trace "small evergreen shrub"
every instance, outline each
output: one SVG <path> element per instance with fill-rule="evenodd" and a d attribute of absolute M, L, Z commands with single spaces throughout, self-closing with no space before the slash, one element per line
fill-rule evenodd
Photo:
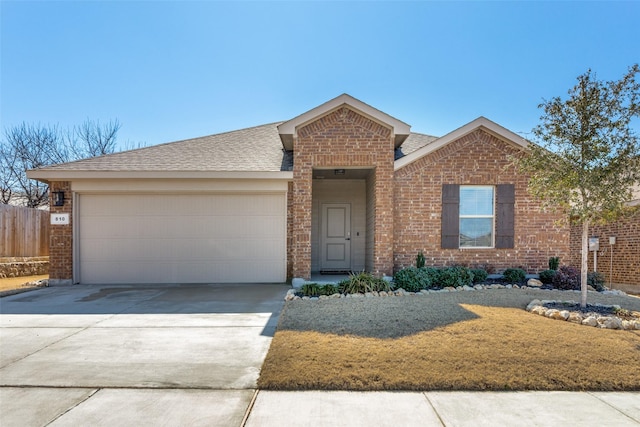
<path fill-rule="evenodd" d="M 448 267 L 439 270 L 437 285 L 441 287 L 458 287 L 467 285 L 469 286 L 473 284 L 473 274 L 469 268 L 461 266 L 454 266 Z"/>
<path fill-rule="evenodd" d="M 485 282 L 488 276 L 488 272 L 483 269 L 477 268 L 479 269 L 472 269 L 471 271 L 473 274 L 473 283 L 475 284 Z"/>
<path fill-rule="evenodd" d="M 431 287 L 432 281 L 429 273 L 429 269 L 425 268 L 407 267 L 397 272 L 394 276 L 394 284 L 396 288 L 401 288 L 409 292 L 417 292 L 423 289 L 427 289 Z"/>
<path fill-rule="evenodd" d="M 601 292 L 605 290 L 605 283 L 606 283 L 603 275 L 598 272 L 589 272 L 587 281 L 588 285 L 592 286 L 596 291 Z"/>
<path fill-rule="evenodd" d="M 539 273 L 540 281 L 544 284 L 551 284 L 556 273 L 556 270 L 550 269 L 548 270 L 544 270 L 540 272 Z"/>
<path fill-rule="evenodd" d="M 344 280 L 339 283 L 340 292 L 346 294 L 387 291 L 391 290 L 390 284 L 383 279 L 374 277 L 371 273 L 363 272 L 356 274 L 351 274 L 349 278 Z"/>
<path fill-rule="evenodd" d="M 416 259 L 416 267 L 419 268 L 423 268 L 425 265 L 425 259 L 424 255 L 422 251 L 421 251 L 417 254 Z"/>
<path fill-rule="evenodd" d="M 580 271 L 574 267 L 566 266 L 561 266 L 553 277 L 552 282 L 553 286 L 558 289 L 565 290 L 580 290 Z"/>
<path fill-rule="evenodd" d="M 322 294 L 325 295 L 329 296 L 334 294 L 339 293 L 339 289 L 338 285 L 331 284 L 327 284 L 323 286 Z"/>
<path fill-rule="evenodd" d="M 303 284 L 300 290 L 301 291 L 303 296 L 317 296 L 321 295 L 321 285 L 320 285 L 316 283 L 310 283 L 306 284 Z"/>
<path fill-rule="evenodd" d="M 548 262 L 549 268 L 549 270 L 554 270 L 554 271 L 558 270 L 560 259 L 559 257 L 550 257 Z"/>
<path fill-rule="evenodd" d="M 526 277 L 526 273 L 523 269 L 519 268 L 507 268 L 503 273 L 504 280 L 508 283 L 519 283 L 524 282 Z"/>

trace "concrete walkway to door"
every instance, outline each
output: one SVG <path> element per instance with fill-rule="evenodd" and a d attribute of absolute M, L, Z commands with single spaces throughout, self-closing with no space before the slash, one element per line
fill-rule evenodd
<path fill-rule="evenodd" d="M 253 397 L 260 368 L 269 347 L 288 285 L 196 285 L 78 286 L 47 288 L 0 298 L 0 411 L 2 426 L 68 425 L 240 425 Z"/>

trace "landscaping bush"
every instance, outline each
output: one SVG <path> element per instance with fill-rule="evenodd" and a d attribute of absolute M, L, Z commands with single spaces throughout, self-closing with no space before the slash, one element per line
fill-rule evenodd
<path fill-rule="evenodd" d="M 550 257 L 548 262 L 549 268 L 549 270 L 552 270 L 557 271 L 559 266 L 560 258 L 558 257 Z"/>
<path fill-rule="evenodd" d="M 588 285 L 592 286 L 596 291 L 600 292 L 605 290 L 605 283 L 606 283 L 603 275 L 598 272 L 589 272 L 587 281 Z"/>
<path fill-rule="evenodd" d="M 371 273 L 362 272 L 357 274 L 351 274 L 349 278 L 344 280 L 339 283 L 340 292 L 346 294 L 374 292 L 387 291 L 391 290 L 391 287 L 389 283 L 383 279 L 374 277 Z"/>
<path fill-rule="evenodd" d="M 394 284 L 396 288 L 401 288 L 410 292 L 417 292 L 423 289 L 427 289 L 431 287 L 432 281 L 429 273 L 429 269 L 425 268 L 407 267 L 397 272 L 394 276 Z"/>
<path fill-rule="evenodd" d="M 473 274 L 473 284 L 485 282 L 488 276 L 488 272 L 483 269 L 477 268 L 479 269 L 472 269 L 471 271 Z"/>
<path fill-rule="evenodd" d="M 420 251 L 416 257 L 416 267 L 419 268 L 423 268 L 425 265 L 425 259 L 424 255 L 422 251 Z"/>
<path fill-rule="evenodd" d="M 307 284 L 303 284 L 300 290 L 304 296 L 319 296 L 321 293 L 321 287 L 319 284 L 315 283 L 309 283 Z"/>
<path fill-rule="evenodd" d="M 558 289 L 565 290 L 580 290 L 580 271 L 574 267 L 566 266 L 561 266 L 553 277 L 552 282 L 553 286 Z"/>
<path fill-rule="evenodd" d="M 301 296 L 317 297 L 323 295 L 327 295 L 327 296 L 339 293 L 339 289 L 337 285 L 329 284 L 322 285 L 315 283 L 303 284 L 300 290 Z"/>
<path fill-rule="evenodd" d="M 523 269 L 519 268 L 508 268 L 503 272 L 503 276 L 504 280 L 508 283 L 523 283 L 526 277 L 526 273 Z"/>
<path fill-rule="evenodd" d="M 443 287 L 458 287 L 473 284 L 473 274 L 469 268 L 461 266 L 454 266 L 452 267 L 447 267 L 439 270 L 438 274 L 437 285 Z"/>
<path fill-rule="evenodd" d="M 556 273 L 556 270 L 552 269 L 548 269 L 550 270 L 546 270 L 539 272 L 539 276 L 540 280 L 543 284 L 551 284 Z"/>

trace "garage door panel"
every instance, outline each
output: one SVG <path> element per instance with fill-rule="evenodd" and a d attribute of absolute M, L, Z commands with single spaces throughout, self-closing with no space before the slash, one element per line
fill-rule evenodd
<path fill-rule="evenodd" d="M 79 207 L 79 279 L 81 283 L 148 283 L 283 282 L 286 274 L 286 211 L 284 194 L 250 195 L 173 195 L 169 197 L 157 194 L 97 195 L 81 193 Z"/>

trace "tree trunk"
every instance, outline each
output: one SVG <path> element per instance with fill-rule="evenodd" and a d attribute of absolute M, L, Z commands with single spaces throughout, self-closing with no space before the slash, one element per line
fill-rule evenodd
<path fill-rule="evenodd" d="M 585 308 L 587 304 L 587 295 L 588 261 L 588 252 L 589 254 L 588 242 L 589 224 L 588 220 L 584 220 L 582 227 L 582 239 L 581 262 L 581 307 Z"/>

